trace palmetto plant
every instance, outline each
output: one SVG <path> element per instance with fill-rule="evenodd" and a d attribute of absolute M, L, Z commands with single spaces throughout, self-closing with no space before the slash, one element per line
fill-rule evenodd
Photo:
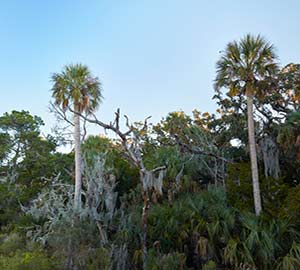
<path fill-rule="evenodd" d="M 51 78 L 53 83 L 52 90 L 52 95 L 55 100 L 55 106 L 61 106 L 63 110 L 71 109 L 74 113 L 74 133 L 75 155 L 75 205 L 74 203 L 75 208 L 79 208 L 81 205 L 81 189 L 82 181 L 81 177 L 82 173 L 81 166 L 80 135 L 80 118 L 79 113 L 85 112 L 89 113 L 95 110 L 99 104 L 102 98 L 101 90 L 102 90 L 100 81 L 97 77 L 93 77 L 87 66 L 80 64 L 72 65 L 65 66 L 61 73 L 54 73 Z"/>
<path fill-rule="evenodd" d="M 149 217 L 149 235 L 153 242 L 159 241 L 160 245 L 160 250 L 165 253 L 172 251 L 183 252 L 187 252 L 187 246 L 190 251 L 187 255 L 188 261 L 195 260 L 199 260 L 205 262 L 210 259 L 214 258 L 221 262 L 222 250 L 226 243 L 232 236 L 235 224 L 235 211 L 227 206 L 225 192 L 221 189 L 209 189 L 209 191 L 192 194 L 189 193 L 181 195 L 178 200 L 171 205 L 165 204 L 161 206 L 157 205 L 151 210 Z"/>
<path fill-rule="evenodd" d="M 268 88 L 263 88 L 266 84 L 263 82 L 268 78 L 274 76 L 278 70 L 278 66 L 276 62 L 277 58 L 272 45 L 259 35 L 255 37 L 249 34 L 239 41 L 229 42 L 220 59 L 217 63 L 217 73 L 215 81 L 215 88 L 218 92 L 223 86 L 229 90 L 228 95 L 232 96 L 245 95 L 247 99 L 248 134 L 249 140 L 251 164 L 255 209 L 256 215 L 259 215 L 262 209 L 259 184 L 256 149 L 255 142 L 255 135 L 253 113 L 253 98 L 264 94 L 264 91 L 268 91 Z"/>
<path fill-rule="evenodd" d="M 277 219 L 268 221 L 263 218 L 257 218 L 251 213 L 239 215 L 237 224 L 235 225 L 240 229 L 232 235 L 232 239 L 229 240 L 224 250 L 223 259 L 226 264 L 237 269 L 263 269 L 261 270 L 275 269 L 275 265 L 279 269 L 298 269 L 296 268 L 284 268 L 283 264 L 293 266 L 299 264 L 299 245 L 295 244 L 299 240 L 299 236 L 293 225 L 286 220 Z"/>
<path fill-rule="evenodd" d="M 277 263 L 276 270 L 296 270 L 300 268 L 300 244 L 295 242 L 294 241 L 288 253 L 283 257 L 279 258 L 278 262 Z"/>
<path fill-rule="evenodd" d="M 242 213 L 228 205 L 226 197 L 226 192 L 221 188 L 213 188 L 209 187 L 208 191 L 204 191 L 200 193 L 188 194 L 181 194 L 177 200 L 171 204 L 156 205 L 150 210 L 149 217 L 149 237 L 153 243 L 158 241 L 160 254 L 166 254 L 170 252 L 176 252 L 185 253 L 188 263 L 196 267 L 193 261 L 196 259 L 203 265 L 211 260 L 229 269 L 246 270 L 266 270 L 278 268 L 279 269 L 285 269 L 283 265 L 289 265 L 287 269 L 298 269 L 293 267 L 298 264 L 299 254 L 299 244 L 299 236 L 296 229 L 288 220 L 274 219 L 268 219 L 264 216 L 257 217 L 252 213 Z"/>

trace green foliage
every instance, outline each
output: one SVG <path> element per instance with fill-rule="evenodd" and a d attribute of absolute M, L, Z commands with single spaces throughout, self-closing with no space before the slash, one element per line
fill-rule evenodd
<path fill-rule="evenodd" d="M 291 220 L 294 224 L 300 225 L 300 186 L 299 186 L 289 189 L 286 197 L 280 209 L 279 215 L 283 218 Z"/>
<path fill-rule="evenodd" d="M 51 258 L 48 257 L 42 252 L 37 251 L 33 252 L 24 252 L 18 251 L 12 256 L 5 257 L 0 255 L 0 269 L 11 270 L 53 270 L 58 269 Z"/>
<path fill-rule="evenodd" d="M 183 270 L 187 269 L 186 264 L 186 259 L 184 254 L 175 252 L 162 255 L 156 253 L 153 250 L 149 256 L 148 266 L 147 269 L 150 270 L 175 270 L 173 269 L 179 270 Z"/>
<path fill-rule="evenodd" d="M 260 269 L 271 269 L 272 265 L 275 265 L 277 258 L 287 256 L 294 240 L 299 238 L 299 234 L 292 223 L 286 220 L 276 219 L 271 219 L 265 216 L 257 217 L 253 214 L 249 213 L 241 213 L 231 208 L 227 202 L 226 193 L 221 189 L 214 189 L 210 188 L 208 191 L 194 194 L 186 194 L 179 197 L 172 205 L 168 204 L 158 205 L 153 208 L 149 214 L 149 235 L 151 242 L 159 246 L 159 250 L 165 254 L 171 251 L 182 252 L 186 254 L 189 264 L 197 258 L 204 264 L 211 260 L 213 260 L 219 264 L 224 263 L 231 269 L 255 269 L 257 266 Z M 191 256 L 194 252 L 195 256 Z"/>
<path fill-rule="evenodd" d="M 12 143 L 10 135 L 7 133 L 0 133 L 0 164 L 7 159 L 8 155 L 9 154 Z"/>
<path fill-rule="evenodd" d="M 37 116 L 32 116 L 26 111 L 13 111 L 10 113 L 6 113 L 0 117 L 0 138 L 3 145 L 0 150 L 1 156 L 1 162 L 5 164 L 6 170 L 6 175 L 13 170 L 15 171 L 18 163 L 23 160 L 23 159 L 36 141 L 41 141 L 39 128 L 44 124 L 41 118 Z"/>
<path fill-rule="evenodd" d="M 205 184 L 218 181 L 224 174 L 220 160 L 215 158 L 223 155 L 222 151 L 217 147 L 215 138 L 209 128 L 209 124 L 212 117 L 207 113 L 194 112 L 194 118 L 192 118 L 181 111 L 170 113 L 154 127 L 152 132 L 156 139 L 153 143 L 154 147 L 145 151 L 144 156 L 146 165 L 151 168 L 156 164 L 163 165 L 167 165 L 168 169 L 167 174 L 167 180 L 169 184 L 173 182 L 180 171 L 183 169 L 182 176 Z"/>
<path fill-rule="evenodd" d="M 181 202 L 176 202 L 173 206 L 165 205 L 162 207 L 158 205 L 153 208 L 150 213 L 148 222 L 149 226 L 149 235 L 152 240 L 152 242 L 159 241 L 162 249 L 165 253 L 169 250 L 177 250 L 182 251 L 181 248 L 187 240 L 189 236 L 188 233 L 190 230 L 192 224 L 190 223 L 193 219 L 190 212 L 186 206 Z"/>
<path fill-rule="evenodd" d="M 215 262 L 211 260 L 209 261 L 204 265 L 203 264 L 203 268 L 201 269 L 206 270 L 216 270 L 217 268 L 217 266 Z"/>
<path fill-rule="evenodd" d="M 17 250 L 21 250 L 25 249 L 26 243 L 25 244 L 25 239 L 20 236 L 19 234 L 15 233 L 9 233 L 11 234 L 6 235 L 8 234 L 1 235 L 0 242 L 0 254 L 3 255 L 8 255 L 12 254 Z"/>
<path fill-rule="evenodd" d="M 80 64 L 76 64 L 74 65 L 68 65 L 64 67 L 61 73 L 54 73 L 51 78 L 53 83 L 52 90 L 53 94 L 52 95 L 55 100 L 55 104 L 62 107 L 64 111 L 73 103 L 74 108 L 79 112 L 85 111 L 90 112 L 96 109 L 96 108 L 100 103 L 102 99 L 102 87 L 100 82 L 98 78 L 93 76 L 87 66 Z"/>
<path fill-rule="evenodd" d="M 50 136 L 43 138 L 40 134 L 40 128 L 44 124 L 41 118 L 37 116 L 32 116 L 29 112 L 23 111 L 13 111 L 10 113 L 5 113 L 0 119 L 0 141 L 4 143 L 0 148 L 0 171 L 2 178 L 0 184 L 0 196 L 1 200 L 0 207 L 1 226 L 6 226 L 9 222 L 11 227 L 22 219 L 20 204 L 27 205 L 31 199 L 35 197 L 48 183 L 47 179 L 52 177 L 55 174 L 60 174 L 66 181 L 70 181 L 70 178 L 66 171 L 72 171 L 73 163 L 73 156 L 55 152 L 56 146 L 56 142 L 54 138 Z"/>
<path fill-rule="evenodd" d="M 187 252 L 186 247 L 191 251 L 187 254 L 189 262 L 195 259 L 189 255 L 196 252 L 195 256 L 205 262 L 210 258 L 214 256 L 219 257 L 219 253 L 227 240 L 231 237 L 231 233 L 234 229 L 235 225 L 235 212 L 227 207 L 226 196 L 225 192 L 220 189 L 210 189 L 209 191 L 198 194 L 185 194 L 179 197 L 172 205 L 166 204 L 162 206 L 156 206 L 149 212 L 149 236 L 152 243 L 158 241 L 162 252 L 166 253 L 171 251 Z"/>
<path fill-rule="evenodd" d="M 238 96 L 240 93 L 245 94 L 247 87 L 250 87 L 252 92 L 258 95 L 262 94 L 259 92 L 262 90 L 266 91 L 266 89 L 259 89 L 257 81 L 266 79 L 269 76 L 275 75 L 279 68 L 276 62 L 277 57 L 273 45 L 269 43 L 260 35 L 255 36 L 250 34 L 248 34 L 238 41 L 234 41 L 227 44 L 226 48 L 223 52 L 221 57 L 216 66 L 217 70 L 217 75 L 215 81 L 215 87 L 218 91 L 223 87 L 228 88 L 228 96 Z"/>
<path fill-rule="evenodd" d="M 253 200 L 252 185 L 251 174 L 250 163 L 247 162 L 241 163 L 231 164 L 228 167 L 227 190 L 228 198 L 229 202 L 236 207 L 242 210 L 253 210 Z"/>
<path fill-rule="evenodd" d="M 16 233 L 12 233 L 8 235 L 2 235 L 0 239 L 0 269 L 11 270 L 52 270 L 59 269 L 57 262 L 54 258 L 49 257 L 39 246 L 26 244 L 25 239 Z"/>
<path fill-rule="evenodd" d="M 110 270 L 111 261 L 110 254 L 108 250 L 104 248 L 98 248 L 90 252 L 90 253 L 86 260 L 85 270 L 97 270 L 99 269 L 104 270 Z"/>
<path fill-rule="evenodd" d="M 21 110 L 23 111 L 13 111 L 9 114 L 10 113 L 4 113 L 4 115 L 0 118 L 0 122 L 1 130 L 8 133 L 13 132 L 19 139 L 23 139 L 26 138 L 22 136 L 28 136 L 28 133 L 34 135 L 35 132 L 39 132 L 39 130 L 40 126 L 44 125 L 44 123 L 41 118 L 37 116 L 33 116 L 27 111 Z"/>
<path fill-rule="evenodd" d="M 241 210 L 246 211 L 253 211 L 253 197 L 252 184 L 250 164 L 249 162 L 241 162 L 237 163 L 228 165 L 227 188 L 228 199 L 230 203 L 235 207 Z M 282 207 L 282 205 L 286 199 L 286 196 L 292 191 L 284 181 L 282 177 L 276 179 L 271 177 L 266 178 L 262 175 L 260 175 L 261 189 L 261 193 L 265 210 L 268 214 L 275 217 L 278 216 L 278 209 Z"/>
<path fill-rule="evenodd" d="M 294 242 L 292 245 L 290 250 L 288 254 L 285 256 L 279 259 L 279 261 L 277 264 L 276 270 L 296 270 L 300 268 L 300 245 Z"/>
<path fill-rule="evenodd" d="M 21 193 L 19 188 L 15 186 L 8 182 L 0 182 L 0 223 L 1 227 L 10 224 L 11 225 L 15 223 L 18 217 L 17 214 L 19 210 L 19 201 L 18 201 L 20 193 Z"/>

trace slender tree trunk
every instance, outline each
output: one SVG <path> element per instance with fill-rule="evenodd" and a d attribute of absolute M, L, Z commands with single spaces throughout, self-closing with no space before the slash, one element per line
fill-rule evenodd
<path fill-rule="evenodd" d="M 143 270 L 147 270 L 148 251 L 147 248 L 147 234 L 148 216 L 148 212 L 150 205 L 149 206 L 150 201 L 149 200 L 149 196 L 147 191 L 144 191 L 143 197 L 144 205 L 143 203 L 142 220 L 142 252 L 143 266 Z"/>
<path fill-rule="evenodd" d="M 78 114 L 74 114 L 74 134 L 75 154 L 75 189 L 74 206 L 76 210 L 80 209 L 81 205 L 81 188 L 82 184 L 81 175 L 81 158 L 80 139 L 80 117 Z M 75 107 L 75 111 L 77 111 L 76 109 Z"/>
<path fill-rule="evenodd" d="M 261 200 L 258 171 L 257 158 L 255 139 L 254 121 L 253 116 L 253 95 L 251 91 L 248 91 L 247 96 L 247 111 L 248 125 L 248 129 L 249 145 L 250 149 L 251 169 L 252 174 L 253 190 L 255 212 L 257 216 L 259 215 L 262 209 Z"/>
<path fill-rule="evenodd" d="M 143 210 L 142 208 L 142 223 L 141 225 L 142 229 L 141 244 L 142 254 L 143 270 L 147 270 L 148 251 L 147 246 L 147 236 L 148 216 L 148 211 L 150 207 L 150 202 L 148 190 L 144 190 L 143 185 L 146 176 L 144 170 L 140 168 L 140 178 L 142 186 Z"/>
<path fill-rule="evenodd" d="M 217 165 L 218 167 L 217 160 L 215 157 L 215 169 L 214 176 L 215 186 L 219 185 L 218 184 L 218 169 Z"/>
<path fill-rule="evenodd" d="M 68 248 L 67 263 L 67 270 L 73 270 L 73 261 L 72 242 L 70 238 L 68 241 Z"/>
<path fill-rule="evenodd" d="M 226 190 L 225 175 L 225 165 L 224 158 L 224 154 L 222 151 L 222 168 L 221 166 L 222 170 L 222 183 L 225 190 Z"/>

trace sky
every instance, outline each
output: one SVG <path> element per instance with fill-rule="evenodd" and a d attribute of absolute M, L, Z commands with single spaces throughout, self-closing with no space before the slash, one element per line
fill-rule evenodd
<path fill-rule="evenodd" d="M 0 0 L 0 114 L 14 110 L 28 110 L 31 114 L 41 116 L 45 123 L 44 132 L 49 133 L 55 124 L 55 119 L 48 109 L 51 98 L 51 74 L 58 72 L 67 64 L 81 63 L 87 65 L 95 76 L 99 77 L 102 83 L 104 100 L 96 114 L 102 120 L 107 122 L 113 119 L 115 109 L 119 108 L 134 121 L 140 121 L 151 114 L 153 123 L 158 121 L 172 111 L 184 110 L 188 115 L 195 109 L 205 112 L 214 112 L 217 106 L 212 99 L 213 93 L 213 82 L 215 75 L 215 63 L 228 42 L 239 39 L 248 33 L 260 34 L 275 45 L 281 65 L 300 62 L 300 0 L 262 0 L 258 1 L 228 0 L 211 1 L 191 0 L 27 0 Z M 95 127 L 90 132 L 97 133 L 101 131 Z"/>

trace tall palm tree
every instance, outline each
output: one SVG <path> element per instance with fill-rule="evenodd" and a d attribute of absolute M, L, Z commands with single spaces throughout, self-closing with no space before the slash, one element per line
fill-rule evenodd
<path fill-rule="evenodd" d="M 266 79 L 275 75 L 278 70 L 278 66 L 276 62 L 277 57 L 274 51 L 273 45 L 267 42 L 261 35 L 255 36 L 249 34 L 242 38 L 239 42 L 235 41 L 228 43 L 226 48 L 217 64 L 217 73 L 215 81 L 215 88 L 218 92 L 223 87 L 229 89 L 229 95 L 245 95 L 247 100 L 247 111 L 248 131 L 251 165 L 255 212 L 258 216 L 262 209 L 259 183 L 255 137 L 253 110 L 253 98 L 257 95 L 261 95 L 268 89 L 262 89 L 261 85 L 266 85 L 263 83 Z"/>
<path fill-rule="evenodd" d="M 62 110 L 66 110 L 72 107 L 74 114 L 74 134 L 75 156 L 75 193 L 74 204 L 76 210 L 81 206 L 81 193 L 82 177 L 81 166 L 80 133 L 80 118 L 79 113 L 85 112 L 88 113 L 94 111 L 102 100 L 102 90 L 100 81 L 97 77 L 93 77 L 87 66 L 80 64 L 71 65 L 65 66 L 61 73 L 54 73 L 51 78 L 53 83 L 52 92 L 52 96 L 55 100 L 55 106 L 62 106 Z"/>

